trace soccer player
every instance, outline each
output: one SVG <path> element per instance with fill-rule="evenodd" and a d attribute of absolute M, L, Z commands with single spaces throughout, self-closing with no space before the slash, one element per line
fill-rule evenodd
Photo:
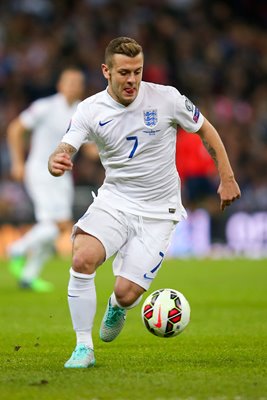
<path fill-rule="evenodd" d="M 84 74 L 76 68 L 68 68 L 61 73 L 57 85 L 57 93 L 48 97 L 35 101 L 9 124 L 7 132 L 11 161 L 11 175 L 14 180 L 25 183 L 25 187 L 33 204 L 36 223 L 23 237 L 12 243 L 8 250 L 10 260 L 9 267 L 11 272 L 18 280 L 20 287 L 42 292 L 50 291 L 53 287 L 51 283 L 39 278 L 43 266 L 53 252 L 54 241 L 60 233 L 67 229 L 71 229 L 73 196 L 74 192 L 71 173 L 67 173 L 58 180 L 47 171 L 47 159 L 66 131 L 79 102 L 84 97 L 85 79 Z M 29 153 L 25 158 L 25 137 L 31 131 Z"/>
<path fill-rule="evenodd" d="M 106 175 L 104 182 L 92 204 L 76 224 L 73 231 L 73 257 L 68 290 L 68 301 L 74 329 L 76 332 L 77 344 L 70 358 L 65 364 L 65 368 L 85 368 L 95 365 L 94 347 L 91 334 L 96 307 L 96 296 L 94 280 L 97 268 L 112 255 L 116 255 L 113 264 L 113 272 L 116 277 L 114 290 L 109 299 L 100 329 L 100 338 L 108 343 L 117 337 L 124 325 L 127 310 L 137 305 L 155 277 L 161 266 L 175 226 L 186 214 L 181 202 L 180 182 L 175 163 L 175 147 L 177 126 L 200 135 L 216 162 L 220 177 L 220 184 L 218 190 L 222 210 L 241 195 L 224 147 L 218 133 L 190 100 L 173 87 L 143 82 L 142 75 L 144 58 L 141 46 L 133 39 L 121 36 L 111 41 L 105 51 L 105 63 L 101 65 L 103 73 L 108 82 L 107 89 L 83 101 L 78 107 L 68 131 L 49 159 L 49 169 L 52 175 L 60 176 L 73 168 L 71 158 L 84 142 L 93 141 L 97 144 Z"/>

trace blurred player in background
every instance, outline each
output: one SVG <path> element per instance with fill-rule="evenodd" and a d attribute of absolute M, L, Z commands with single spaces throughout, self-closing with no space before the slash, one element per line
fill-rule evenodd
<path fill-rule="evenodd" d="M 50 175 L 47 169 L 47 159 L 66 131 L 79 102 L 84 96 L 85 78 L 82 72 L 75 68 L 68 68 L 62 72 L 57 83 L 57 93 L 51 96 L 40 99 L 34 102 L 14 120 L 10 124 L 7 131 L 9 148 L 11 159 L 11 177 L 18 182 L 24 182 L 27 192 L 32 201 L 35 215 L 36 223 L 25 235 L 10 246 L 8 252 L 10 259 L 9 270 L 18 280 L 20 287 L 42 292 L 49 291 L 53 288 L 52 284 L 39 278 L 43 265 L 53 253 L 55 240 L 61 232 L 67 229 L 71 229 L 72 219 L 72 208 L 74 193 L 73 180 L 70 172 L 58 179 Z M 25 137 L 30 131 L 31 135 L 29 153 L 26 158 Z"/>
<path fill-rule="evenodd" d="M 103 73 L 108 82 L 107 89 L 87 99 L 80 104 L 74 116 L 69 130 L 49 159 L 49 169 L 52 175 L 60 176 L 73 168 L 71 158 L 85 141 L 93 141 L 97 144 L 100 157 L 106 172 L 105 180 L 93 203 L 76 224 L 73 231 L 73 258 L 68 291 L 69 307 L 77 340 L 77 344 L 71 357 L 65 364 L 65 368 L 84 368 L 93 366 L 95 362 L 92 334 L 93 321 L 96 310 L 96 296 L 94 280 L 96 269 L 107 259 L 116 253 L 113 265 L 113 271 L 116 278 L 114 290 L 110 297 L 100 330 L 100 338 L 107 343 L 114 340 L 122 329 L 126 316 L 126 311 L 139 303 L 144 292 L 149 288 L 161 265 L 177 222 L 186 217 L 186 212 L 181 202 L 180 182 L 175 163 L 175 153 L 176 133 L 178 125 L 187 131 L 198 133 L 216 162 L 220 178 L 220 184 L 218 190 L 222 210 L 241 195 L 223 144 L 217 132 L 191 101 L 172 87 L 142 82 L 143 63 L 144 59 L 141 46 L 134 39 L 123 37 L 110 41 L 105 53 L 105 64 L 101 64 Z"/>

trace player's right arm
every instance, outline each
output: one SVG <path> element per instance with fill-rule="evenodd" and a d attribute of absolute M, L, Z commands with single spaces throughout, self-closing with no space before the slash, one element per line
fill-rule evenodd
<path fill-rule="evenodd" d="M 71 171 L 73 166 L 72 159 L 73 155 L 79 150 L 82 145 L 88 142 L 87 138 L 88 132 L 90 129 L 87 125 L 87 118 L 83 115 L 87 115 L 87 109 L 83 112 L 81 110 L 83 102 L 78 105 L 78 107 L 72 119 L 67 131 L 63 137 L 62 140 L 56 149 L 49 158 L 48 163 L 48 168 L 50 173 L 54 176 L 59 176 L 63 175 L 67 171 Z"/>
<path fill-rule="evenodd" d="M 18 117 L 11 121 L 7 129 L 7 142 L 9 150 L 11 161 L 11 169 L 10 173 L 12 178 L 17 181 L 22 181 L 24 176 L 25 156 L 25 135 L 28 129 L 24 125 L 20 117 Z"/>
<path fill-rule="evenodd" d="M 48 169 L 50 173 L 54 176 L 61 176 L 66 172 L 64 171 L 69 171 L 73 169 L 72 156 L 77 152 L 76 148 L 71 145 L 67 143 L 61 142 L 56 149 L 50 156 L 48 162 Z"/>

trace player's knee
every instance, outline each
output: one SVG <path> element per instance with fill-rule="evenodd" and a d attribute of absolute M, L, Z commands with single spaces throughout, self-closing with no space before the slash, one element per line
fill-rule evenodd
<path fill-rule="evenodd" d="M 97 254 L 93 251 L 89 249 L 84 249 L 86 250 L 81 250 L 77 251 L 73 254 L 72 263 L 72 268 L 77 272 L 81 273 L 90 274 L 94 273 L 98 265 L 98 259 Z"/>

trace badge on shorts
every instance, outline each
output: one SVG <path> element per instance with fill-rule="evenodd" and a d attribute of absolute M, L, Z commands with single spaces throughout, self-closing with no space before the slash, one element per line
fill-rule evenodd
<path fill-rule="evenodd" d="M 149 110 L 144 110 L 143 113 L 144 119 L 144 123 L 147 128 L 153 128 L 157 125 L 158 121 L 158 118 L 157 109 L 151 109 Z"/>
<path fill-rule="evenodd" d="M 169 208 L 169 213 L 173 214 L 177 211 L 176 210 L 175 208 Z"/>

